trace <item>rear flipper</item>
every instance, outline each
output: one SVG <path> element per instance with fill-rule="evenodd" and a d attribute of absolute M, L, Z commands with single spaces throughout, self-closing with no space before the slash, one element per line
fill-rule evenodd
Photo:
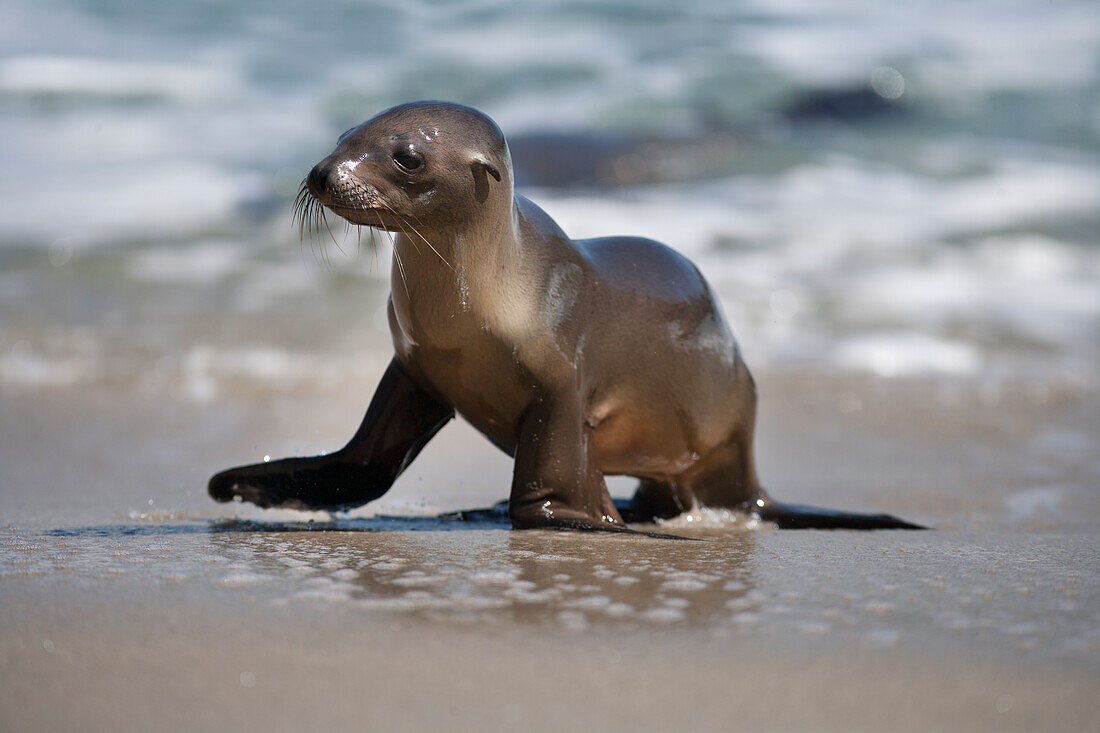
<path fill-rule="evenodd" d="M 778 502 L 768 498 L 762 498 L 747 505 L 746 510 L 762 520 L 775 523 L 779 529 L 844 529 L 865 530 L 888 529 L 923 530 L 929 528 L 911 523 L 889 514 L 869 514 L 845 512 L 804 505 Z"/>
<path fill-rule="evenodd" d="M 760 490 L 755 499 L 729 507 L 775 524 L 780 529 L 847 529 L 864 530 L 887 529 L 928 529 L 887 514 L 861 514 L 775 501 Z M 697 499 L 680 496 L 675 486 L 652 481 L 643 481 L 633 499 L 628 501 L 616 500 L 616 505 L 624 521 L 650 523 L 663 519 L 670 519 L 682 513 L 684 506 L 697 506 L 701 503 Z"/>
<path fill-rule="evenodd" d="M 888 514 L 865 514 L 844 512 L 803 505 L 776 502 L 767 497 L 762 507 L 755 502 L 745 505 L 744 511 L 765 521 L 775 523 L 779 529 L 851 529 L 860 530 L 893 529 L 924 530 L 929 528 L 909 522 Z M 492 507 L 448 513 L 441 516 L 468 521 L 508 521 L 507 500 L 503 500 Z M 650 512 L 640 512 L 635 504 L 629 499 L 615 498 L 614 503 L 625 522 L 651 523 L 660 518 Z"/>

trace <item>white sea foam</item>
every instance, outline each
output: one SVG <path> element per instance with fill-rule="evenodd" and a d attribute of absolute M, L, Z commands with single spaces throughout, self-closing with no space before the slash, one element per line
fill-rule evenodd
<path fill-rule="evenodd" d="M 216 222 L 227 221 L 250 192 L 262 189 L 262 182 L 254 175 L 226 171 L 211 163 L 167 160 L 158 166 L 143 166 L 138 170 L 114 166 L 114 177 L 102 178 L 110 168 L 77 170 L 67 177 L 66 184 L 45 196 L 38 189 L 23 187 L 0 196 L 0 241 L 18 241 L 28 237 L 47 242 L 62 238 L 77 245 L 135 236 L 169 236 L 206 227 Z"/>
<path fill-rule="evenodd" d="M 244 587 L 266 582 L 271 579 L 267 576 L 247 571 L 237 571 L 229 574 L 222 578 L 221 582 L 223 586 L 232 587 Z"/>
<path fill-rule="evenodd" d="M 86 0 L 8 0 L 0 29 L 3 167 L 0 171 L 0 248 L 42 246 L 54 268 L 80 272 L 86 252 L 151 242 L 117 269 L 119 280 L 192 288 L 199 304 L 232 277 L 231 306 L 245 313 L 265 312 L 288 296 L 323 292 L 327 279 L 296 260 L 255 262 L 258 246 L 295 247 L 287 209 L 297 183 L 345 128 L 391 104 L 415 98 L 452 98 L 490 111 L 510 137 L 533 131 L 639 130 L 663 138 L 713 129 L 738 132 L 736 153 L 718 178 L 696 179 L 694 163 L 662 172 L 686 182 L 578 193 L 526 191 L 576 237 L 635 233 L 664 241 L 693 258 L 712 282 L 753 365 L 825 356 L 839 368 L 901 373 L 970 374 L 990 362 L 997 344 L 1026 345 L 1094 372 L 1100 311 L 1100 241 L 1093 230 L 1100 205 L 1100 166 L 1094 145 L 1100 114 L 1093 101 L 1100 86 L 1100 28 L 1092 1 L 1025 0 L 1007 9 L 985 0 L 950 9 L 950 22 L 932 0 L 893 5 L 860 0 L 754 0 L 736 5 L 694 0 L 660 9 L 578 4 L 564 0 L 531 6 L 468 2 L 340 8 L 340 15 L 374 14 L 395 43 L 363 44 L 357 23 L 335 22 L 330 3 L 274 6 L 260 19 L 234 3 L 217 9 L 186 0 L 172 6 L 182 25 L 146 8 L 121 16 Z M 783 129 L 775 112 L 804 88 L 847 89 L 868 83 L 888 97 L 901 92 L 904 124 L 852 121 L 848 133 L 827 135 L 813 125 Z M 185 359 L 185 393 L 206 400 L 236 377 L 287 381 L 309 370 L 324 375 L 331 358 L 274 367 L 278 359 L 233 351 Z M 34 346 L 34 358 L 0 354 L 0 381 L 45 387 L 95 379 L 104 366 L 84 353 Z M 0 281 L 4 309 L 35 294 L 22 272 Z M 748 174 L 763 143 L 778 152 L 768 174 Z M 76 293 L 85 281 L 75 276 L 67 286 Z"/>
<path fill-rule="evenodd" d="M 854 248 L 917 247 L 933 240 L 998 226 L 1007 227 L 1063 212 L 1078 212 L 1100 206 L 1100 171 L 1085 165 L 1021 159 L 1002 161 L 986 174 L 960 179 L 925 176 L 838 156 L 817 164 L 802 166 L 771 178 L 738 177 L 710 184 L 661 186 L 617 196 L 563 196 L 543 191 L 530 194 L 550 211 L 571 236 L 586 237 L 617 233 L 645 233 L 690 254 L 705 252 L 716 239 L 727 237 L 739 240 L 758 238 L 785 243 L 812 260 L 797 262 L 807 268 L 846 257 Z"/>
<path fill-rule="evenodd" d="M 0 59 L 0 91 L 12 93 L 59 94 L 82 94 L 121 97 L 168 97 L 188 102 L 226 96 L 242 87 L 235 75 L 235 69 L 212 65 L 201 67 L 191 64 L 172 63 L 165 61 L 151 61 L 138 65 L 123 59 L 109 59 L 86 56 L 26 55 Z"/>
<path fill-rule="evenodd" d="M 222 240 L 199 241 L 185 246 L 167 246 L 151 248 L 143 251 L 129 263 L 130 277 L 157 282 L 180 283 L 205 283 L 240 272 L 244 266 L 244 252 L 233 243 Z"/>
<path fill-rule="evenodd" d="M 1058 3 L 1015 7 L 1013 12 L 993 12 L 985 2 L 950 7 L 950 22 L 945 22 L 943 6 L 933 2 L 915 2 L 902 5 L 868 2 L 842 3 L 847 12 L 805 0 L 785 0 L 779 3 L 759 0 L 753 4 L 762 15 L 775 17 L 777 22 L 752 26 L 751 31 L 731 36 L 730 44 L 806 82 L 833 83 L 862 79 L 868 71 L 883 64 L 897 63 L 940 93 L 1065 89 L 1081 86 L 1094 80 L 1100 35 L 1095 9 L 1087 3 Z"/>
<path fill-rule="evenodd" d="M 1037 487 L 1015 493 L 1005 499 L 1005 504 L 1011 518 L 1016 521 L 1031 520 L 1042 517 L 1058 516 L 1065 490 L 1057 487 Z"/>
<path fill-rule="evenodd" d="M 698 186 L 667 186 L 606 198 L 562 196 L 546 192 L 537 197 L 567 231 L 576 236 L 641 232 L 670 244 L 695 259 L 722 294 L 736 331 L 759 358 L 795 353 L 791 347 L 826 326 L 816 306 L 830 300 L 829 329 L 839 326 L 855 333 L 831 345 L 835 365 L 893 374 L 932 372 L 968 374 L 982 365 L 980 347 L 946 335 L 961 322 L 976 331 L 1069 346 L 1077 344 L 1100 322 L 1100 254 L 1095 247 L 1029 233 L 980 236 L 989 229 L 1023 227 L 1034 221 L 1086 212 L 1100 207 L 1100 170 L 1069 162 L 1004 159 L 980 176 L 961 177 L 924 176 L 838 157 L 818 165 L 799 167 L 770 180 L 739 178 Z M 718 246 L 725 241 L 746 243 L 732 251 Z M 796 301 L 799 307 L 775 309 Z"/>
<path fill-rule="evenodd" d="M 64 354 L 46 353 L 25 341 L 19 341 L 0 352 L 0 385 L 42 388 L 71 386 L 86 381 L 98 373 L 99 365 L 98 355 L 92 350 L 79 348 Z"/>
<path fill-rule="evenodd" d="M 237 380 L 252 384 L 283 385 L 297 383 L 322 384 L 336 384 L 346 377 L 348 366 L 334 361 L 318 354 L 296 353 L 270 347 L 217 348 L 207 345 L 198 345 L 187 351 L 179 366 L 178 373 L 180 377 L 177 388 L 183 398 L 204 404 L 216 398 L 226 383 Z"/>
<path fill-rule="evenodd" d="M 911 375 L 931 372 L 964 376 L 975 373 L 983 364 L 977 348 L 969 344 L 933 338 L 919 333 L 903 333 L 868 334 L 841 341 L 832 351 L 831 358 L 836 365 L 845 369 L 868 371 L 887 377 Z"/>

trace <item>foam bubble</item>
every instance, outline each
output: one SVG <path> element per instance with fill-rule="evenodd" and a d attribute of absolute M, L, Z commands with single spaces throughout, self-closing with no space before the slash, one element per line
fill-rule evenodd
<path fill-rule="evenodd" d="M 836 346 L 831 357 L 834 363 L 846 369 L 868 371 L 886 377 L 918 374 L 927 372 L 960 375 L 973 374 L 980 368 L 982 361 L 977 349 L 971 344 L 938 339 L 921 334 L 904 333 L 881 333 L 858 336 L 843 341 Z"/>
<path fill-rule="evenodd" d="M 29 342 L 20 340 L 16 342 L 13 346 L 0 353 L 0 384 L 18 385 L 23 387 L 52 388 L 71 386 L 92 378 L 98 372 L 98 360 L 93 353 L 80 353 L 60 356 L 48 355 L 31 346 Z"/>
<path fill-rule="evenodd" d="M 1054 515 L 1059 512 L 1063 496 L 1064 490 L 1052 487 L 1038 487 L 1018 492 L 1005 499 L 1005 504 L 1012 519 L 1016 521 L 1029 520 L 1044 515 Z"/>
<path fill-rule="evenodd" d="M 641 618 L 647 621 L 662 623 L 670 623 L 679 621 L 685 618 L 684 611 L 678 608 L 668 607 L 664 607 L 652 608 L 640 614 Z"/>
<path fill-rule="evenodd" d="M 158 247 L 143 250 L 130 262 L 128 267 L 131 277 L 156 282 L 188 284 L 204 284 L 240 272 L 244 266 L 244 254 L 236 243 L 228 241 L 208 240 L 182 245 Z"/>
<path fill-rule="evenodd" d="M 266 576 L 246 571 L 239 571 L 224 576 L 221 581 L 222 585 L 229 587 L 240 587 L 249 586 L 265 582 L 270 579 Z"/>

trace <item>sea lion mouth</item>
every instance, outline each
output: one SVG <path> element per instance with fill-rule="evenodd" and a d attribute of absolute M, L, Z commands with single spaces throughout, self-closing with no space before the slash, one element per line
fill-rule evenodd
<path fill-rule="evenodd" d="M 304 242 L 308 240 L 312 249 L 316 239 L 323 251 L 327 240 L 337 242 L 326 214 L 331 211 L 343 220 L 345 232 L 351 225 L 379 230 L 390 234 L 401 233 L 421 241 L 426 241 L 416 227 L 404 216 L 399 213 L 372 188 L 362 184 L 343 187 L 328 187 L 319 195 L 313 190 L 308 177 L 301 184 L 293 206 L 293 218 L 298 227 L 300 239 Z"/>
<path fill-rule="evenodd" d="M 366 206 L 352 206 L 344 204 L 320 202 L 323 207 L 352 224 L 359 226 L 368 226 L 374 228 L 389 230 L 391 228 L 385 225 L 383 217 L 389 214 L 387 210 L 378 207 Z"/>

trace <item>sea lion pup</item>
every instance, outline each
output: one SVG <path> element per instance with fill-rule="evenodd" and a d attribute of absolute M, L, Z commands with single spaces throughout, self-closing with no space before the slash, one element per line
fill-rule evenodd
<path fill-rule="evenodd" d="M 442 426 L 457 413 L 516 460 L 507 512 L 514 528 L 553 527 L 625 531 L 624 516 L 608 494 L 603 476 L 616 473 L 642 479 L 625 513 L 630 520 L 669 518 L 701 505 L 744 510 L 783 527 L 879 529 L 917 527 L 893 516 L 842 513 L 773 502 L 759 485 L 752 457 L 756 388 L 710 287 L 692 262 L 661 243 L 631 236 L 572 241 L 541 208 L 514 192 L 510 153 L 502 132 L 490 118 L 474 109 L 450 103 L 424 102 L 393 107 L 342 135 L 335 150 L 310 171 L 298 203 L 298 215 L 308 222 L 324 207 L 351 222 L 391 232 L 394 250 L 388 316 L 395 352 L 357 432 L 342 450 L 323 456 L 287 459 L 226 470 L 210 479 L 209 493 L 220 502 L 240 498 L 264 507 L 337 510 L 359 506 L 380 497 Z"/>

